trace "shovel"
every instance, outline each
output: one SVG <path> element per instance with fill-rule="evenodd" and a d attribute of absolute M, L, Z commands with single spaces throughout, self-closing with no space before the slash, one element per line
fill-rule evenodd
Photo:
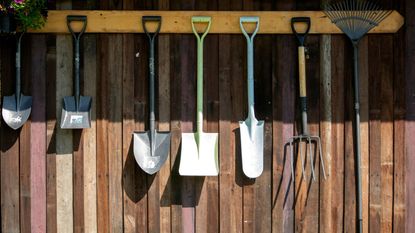
<path fill-rule="evenodd" d="M 32 100 L 32 96 L 26 96 L 21 93 L 21 82 L 20 78 L 21 70 L 20 71 L 21 65 L 21 39 L 24 33 L 20 33 L 20 34 L 17 40 L 16 57 L 16 73 L 15 94 L 8 96 L 4 96 L 3 101 L 3 106 L 2 113 L 4 120 L 8 126 L 15 130 L 19 128 L 27 121 L 29 117 L 31 112 Z"/>
<path fill-rule="evenodd" d="M 134 132 L 134 155 L 137 162 L 143 171 L 149 174 L 153 174 L 160 170 L 167 159 L 170 146 L 170 132 L 157 132 L 155 128 L 155 114 L 154 110 L 155 100 L 154 90 L 155 74 L 155 62 L 154 41 L 161 27 L 161 16 L 142 16 L 142 24 L 145 32 L 149 39 L 150 45 L 149 70 L 149 102 L 150 107 L 149 112 L 149 130 L 145 132 Z M 151 33 L 147 32 L 146 22 L 151 21 L 158 22 L 158 26 L 155 32 Z"/>
<path fill-rule="evenodd" d="M 69 30 L 73 36 L 74 39 L 75 49 L 74 63 L 75 67 L 75 83 L 74 81 L 75 96 L 68 96 L 64 97 L 63 102 L 63 106 L 61 120 L 61 128 L 66 129 L 74 129 L 91 128 L 91 113 L 90 111 L 91 107 L 92 97 L 88 96 L 81 96 L 80 93 L 80 39 L 85 31 L 87 23 L 87 16 L 69 15 L 67 17 L 67 25 Z M 74 21 L 79 21 L 83 23 L 83 26 L 80 32 L 76 33 L 73 30 L 70 23 Z"/>
<path fill-rule="evenodd" d="M 203 42 L 211 26 L 211 17 L 196 16 L 191 19 L 192 28 L 197 40 L 197 123 L 197 129 L 196 133 L 182 133 L 181 162 L 180 160 L 179 173 L 183 176 L 216 176 L 219 174 L 218 157 L 218 133 L 204 133 L 203 130 Z M 208 24 L 201 37 L 195 27 L 194 23 L 206 23 Z"/>
<path fill-rule="evenodd" d="M 263 170 L 263 148 L 264 126 L 264 121 L 259 121 L 255 118 L 254 105 L 254 61 L 253 63 L 254 55 L 254 46 L 253 44 L 254 38 L 259 28 L 259 17 L 240 17 L 240 26 L 243 33 L 247 40 L 247 53 L 248 75 L 247 79 L 248 83 L 248 116 L 246 120 L 239 122 L 240 126 L 241 147 L 242 159 L 242 167 L 245 175 L 250 178 L 256 178 L 260 176 Z M 255 23 L 256 27 L 251 36 L 249 36 L 242 23 Z"/>

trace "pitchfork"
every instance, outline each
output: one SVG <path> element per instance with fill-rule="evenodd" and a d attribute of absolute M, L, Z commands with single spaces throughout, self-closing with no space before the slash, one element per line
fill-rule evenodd
<path fill-rule="evenodd" d="M 301 145 L 302 141 L 306 143 L 306 153 L 309 155 L 311 164 L 311 172 L 313 180 L 315 181 L 314 161 L 313 160 L 312 144 L 315 143 L 318 148 L 324 179 L 326 179 L 323 156 L 322 155 L 322 151 L 321 140 L 319 136 L 310 135 L 308 128 L 307 113 L 307 105 L 306 82 L 306 77 L 305 54 L 305 40 L 307 36 L 310 29 L 311 21 L 309 17 L 297 17 L 291 19 L 291 27 L 299 42 L 298 52 L 299 66 L 299 75 L 300 97 L 300 102 L 302 117 L 302 133 L 299 135 L 291 137 L 288 142 L 290 148 L 291 160 L 291 171 L 293 179 L 294 177 L 294 149 L 296 143 L 298 145 L 302 166 L 302 172 L 305 180 L 306 179 L 305 166 L 306 160 L 304 157 L 303 149 Z M 299 33 L 295 26 L 297 24 L 306 24 L 306 29 L 304 33 Z"/>

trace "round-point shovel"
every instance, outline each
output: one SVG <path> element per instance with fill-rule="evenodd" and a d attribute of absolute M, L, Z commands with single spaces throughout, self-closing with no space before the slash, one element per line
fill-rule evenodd
<path fill-rule="evenodd" d="M 90 111 L 91 107 L 92 97 L 88 96 L 81 96 L 80 93 L 80 39 L 85 31 L 87 23 L 87 16 L 71 15 L 67 15 L 67 25 L 69 30 L 73 36 L 74 40 L 75 48 L 74 64 L 75 68 L 75 83 L 74 81 L 75 96 L 68 96 L 64 97 L 63 102 L 63 106 L 61 118 L 61 128 L 66 129 L 74 129 L 91 128 L 91 113 Z M 80 32 L 76 33 L 73 30 L 70 23 L 74 21 L 78 21 L 83 23 L 83 26 Z"/>
<path fill-rule="evenodd" d="M 154 88 L 155 78 L 155 39 L 161 27 L 161 16 L 143 16 L 142 19 L 143 28 L 149 39 L 150 46 L 149 67 L 149 118 L 149 130 L 145 132 L 134 132 L 134 155 L 137 162 L 144 171 L 149 174 L 153 174 L 160 170 L 168 157 L 170 146 L 170 132 L 157 132 L 155 128 L 155 114 L 154 110 L 155 100 Z M 150 33 L 147 31 L 146 22 L 150 21 L 157 22 L 158 26 L 154 33 Z"/>
<path fill-rule="evenodd" d="M 19 128 L 27 121 L 29 117 L 31 112 L 32 100 L 32 96 L 26 96 L 21 93 L 21 81 L 20 77 L 21 71 L 21 39 L 24 33 L 20 33 L 17 39 L 16 54 L 16 67 L 15 94 L 8 96 L 4 96 L 3 100 L 3 104 L 2 113 L 4 120 L 8 126 L 15 130 Z"/>
<path fill-rule="evenodd" d="M 254 61 L 253 63 L 254 55 L 254 43 L 253 45 L 254 38 L 259 28 L 259 17 L 240 17 L 240 26 L 243 33 L 247 40 L 247 53 L 248 75 L 247 79 L 248 93 L 248 116 L 246 120 L 239 122 L 240 126 L 241 147 L 242 159 L 242 167 L 245 175 L 250 178 L 257 178 L 262 174 L 263 168 L 263 148 L 264 126 L 264 121 L 258 121 L 255 116 L 254 107 Z M 256 23 L 256 28 L 250 37 L 244 27 L 243 23 Z"/>
<path fill-rule="evenodd" d="M 191 19 L 192 28 L 197 40 L 197 129 L 196 133 L 182 133 L 181 162 L 180 160 L 179 173 L 183 176 L 217 176 L 219 173 L 218 158 L 218 133 L 204 133 L 203 130 L 203 42 L 210 28 L 211 22 L 211 17 L 196 16 Z M 195 27 L 194 23 L 206 23 L 208 24 L 201 37 Z"/>

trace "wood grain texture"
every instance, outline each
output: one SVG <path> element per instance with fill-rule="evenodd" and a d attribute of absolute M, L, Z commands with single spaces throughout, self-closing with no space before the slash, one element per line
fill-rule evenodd
<path fill-rule="evenodd" d="M 47 79 L 46 86 L 48 98 L 46 100 L 47 110 L 46 108 L 47 128 L 47 143 L 46 166 L 47 177 L 46 184 L 47 191 L 46 195 L 47 215 L 47 232 L 57 232 L 57 198 L 56 194 L 57 189 L 56 176 L 56 138 L 55 129 L 57 128 L 56 113 L 56 65 L 56 38 L 53 36 L 48 36 L 47 41 L 47 53 L 46 57 L 47 67 L 47 74 L 46 72 Z"/>
<path fill-rule="evenodd" d="M 20 186 L 20 232 L 31 232 L 31 213 L 32 211 L 31 204 L 32 206 L 31 193 L 31 132 L 31 123 L 32 119 L 31 118 L 20 128 L 19 143 L 19 152 L 20 156 L 19 160 Z M 21 62 L 21 64 L 25 64 L 21 68 L 22 92 L 28 95 L 32 95 L 30 90 L 32 77 L 31 74 L 31 70 L 36 68 L 32 66 L 31 55 L 33 54 L 31 46 L 32 42 L 30 37 L 26 36 L 23 40 L 22 45 L 23 43 Z M 30 223 L 30 224 L 23 224 L 25 223 Z M 32 116 L 33 118 L 33 111 Z"/>
<path fill-rule="evenodd" d="M 83 188 L 84 228 L 85 232 L 90 232 L 92 233 L 97 232 L 97 168 L 96 164 L 97 158 L 97 151 L 96 146 L 97 140 L 96 129 L 97 89 L 97 73 L 96 75 L 97 66 L 96 62 L 97 58 L 96 36 L 92 35 L 88 35 L 83 38 L 84 51 L 83 55 L 84 71 L 84 95 L 92 97 L 93 102 L 91 108 L 91 128 L 84 130 L 83 141 Z"/>
<path fill-rule="evenodd" d="M 57 200 L 57 232 L 73 232 L 73 179 L 73 148 L 72 131 L 60 129 L 57 125 L 56 134 L 56 178 L 57 188 L 56 192 Z M 62 100 L 64 96 L 71 96 L 73 93 L 72 59 L 72 36 L 61 35 L 56 37 L 56 57 L 57 61 L 56 76 L 56 116 L 60 125 L 62 106 Z"/>
<path fill-rule="evenodd" d="M 407 209 L 406 214 L 406 221 L 405 228 L 406 232 L 415 232 L 415 201 L 413 198 L 409 198 L 415 193 L 415 184 L 412 179 L 415 179 L 415 159 L 413 155 L 415 154 L 415 144 L 412 142 L 415 135 L 415 89 L 411 88 L 415 86 L 415 66 L 413 66 L 415 59 L 415 54 L 411 52 L 415 48 L 413 43 L 411 42 L 415 35 L 415 15 L 412 13 L 415 9 L 415 2 L 411 1 L 405 1 L 406 9 L 405 13 L 407 17 L 405 45 L 406 43 L 405 54 L 405 66 L 406 86 L 405 90 L 406 104 L 406 112 L 405 117 L 406 121 L 405 126 L 405 140 L 406 168 L 405 166 L 406 174 L 406 205 Z"/>
<path fill-rule="evenodd" d="M 47 137 L 46 132 L 47 125 L 46 124 L 46 53 L 46 35 L 32 35 L 32 63 L 32 68 L 31 72 L 32 78 L 33 101 L 32 120 L 30 132 L 31 137 L 30 146 L 30 158 L 31 196 L 31 232 L 37 233 L 46 232 L 46 158 L 44 155 L 46 154 L 46 141 Z"/>
<path fill-rule="evenodd" d="M 10 233 L 20 232 L 20 219 L 19 188 L 20 190 L 19 181 L 20 172 L 19 169 L 19 132 L 11 129 L 4 123 L 1 130 L 1 177 L 0 181 L 1 195 L 1 222 L 2 232 L 12 232 Z M 13 59 L 5 59 L 5 57 L 15 57 L 15 45 L 14 40 L 10 40 L 6 41 L 2 39 L 1 53 L 2 57 L 1 62 L 1 74 L 2 84 L 1 86 L 3 95 L 12 95 L 14 92 L 14 64 Z"/>
<path fill-rule="evenodd" d="M 259 33 L 274 34 L 291 34 L 290 18 L 295 17 L 300 17 L 307 16 L 312 18 L 313 23 L 309 33 L 321 33 L 325 34 L 334 33 L 338 34 L 342 32 L 324 15 L 323 11 L 292 11 L 294 12 L 281 11 L 277 12 L 264 9 L 249 9 L 252 11 L 226 11 L 222 12 L 218 11 L 190 11 L 194 9 L 187 9 L 182 5 L 180 11 L 79 11 L 49 11 L 47 24 L 42 29 L 36 30 L 31 30 L 31 32 L 42 33 L 67 33 L 66 18 L 67 15 L 88 15 L 88 21 L 87 32 L 94 33 L 134 33 L 143 32 L 140 18 L 144 15 L 160 15 L 164 18 L 165 26 L 161 29 L 161 33 L 192 33 L 192 29 L 188 25 L 192 16 L 201 15 L 208 15 L 212 17 L 211 33 L 225 33 L 240 34 L 239 17 L 249 15 L 256 15 L 260 17 L 261 23 Z M 404 18 L 395 10 L 391 15 L 381 22 L 379 26 L 373 29 L 371 33 L 395 33 L 401 28 L 404 22 Z M 256 2 L 254 6 L 260 6 Z M 117 8 L 111 8 L 111 10 L 115 10 Z"/>
<path fill-rule="evenodd" d="M 345 135 L 345 126 L 344 122 L 345 116 L 344 112 L 345 104 L 345 93 L 344 86 L 345 78 L 344 69 L 346 64 L 344 54 L 346 39 L 342 36 L 332 36 L 332 49 L 331 56 L 337 58 L 331 60 L 332 72 L 332 104 L 331 102 L 333 117 L 333 139 L 332 148 L 333 154 L 337 156 L 333 161 L 331 179 L 333 179 L 333 186 L 338 188 L 333 189 L 333 196 L 331 200 L 336 206 L 332 213 L 333 222 L 332 225 L 332 230 L 336 232 L 342 231 L 344 223 L 343 215 L 344 213 L 344 198 L 345 194 L 342 189 L 337 187 L 344 187 L 345 183 L 344 178 L 345 169 L 344 165 L 345 161 L 345 143 L 344 139 Z"/>

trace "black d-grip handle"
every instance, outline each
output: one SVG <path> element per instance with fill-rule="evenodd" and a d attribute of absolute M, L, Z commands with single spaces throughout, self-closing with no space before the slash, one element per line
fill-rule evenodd
<path fill-rule="evenodd" d="M 87 24 L 87 16 L 81 15 L 68 15 L 67 18 L 67 24 L 68 28 L 71 33 L 71 34 L 75 36 L 76 32 L 74 32 L 71 26 L 71 22 L 75 21 L 82 22 L 83 22 L 83 26 L 80 32 L 77 33 L 79 33 L 78 38 L 85 32 Z"/>
<path fill-rule="evenodd" d="M 161 16 L 143 16 L 142 19 L 142 24 L 144 32 L 152 39 L 152 38 L 157 37 L 155 36 L 159 33 L 161 26 Z M 157 22 L 158 24 L 157 28 L 155 32 L 150 32 L 147 30 L 146 23 L 148 22 Z M 151 38 L 150 34 L 154 34 L 153 35 Z"/>
<path fill-rule="evenodd" d="M 295 17 L 291 19 L 291 26 L 292 30 L 296 36 L 299 42 L 300 46 L 304 46 L 305 42 L 305 40 L 310 30 L 311 25 L 311 21 L 310 17 Z M 298 23 L 305 23 L 307 26 L 306 31 L 303 33 L 298 33 L 295 27 L 295 24 L 297 24 Z"/>

